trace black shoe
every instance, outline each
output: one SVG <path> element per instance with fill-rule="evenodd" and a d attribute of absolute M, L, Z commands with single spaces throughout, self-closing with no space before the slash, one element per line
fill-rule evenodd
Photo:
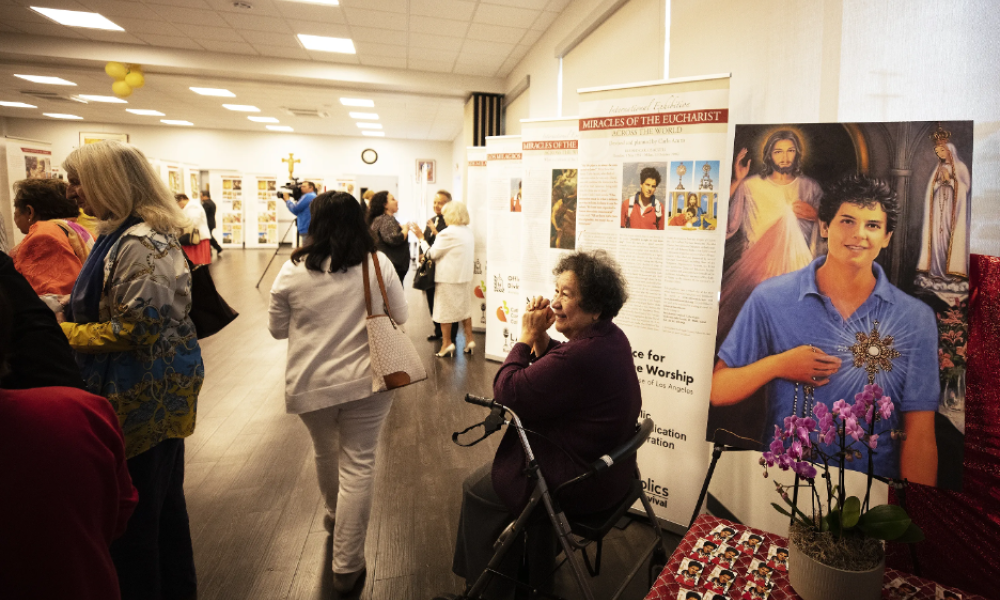
<path fill-rule="evenodd" d="M 430 335 L 425 338 L 429 341 L 434 341 L 441 340 L 442 338 L 442 334 L 438 333 L 437 333 Z"/>

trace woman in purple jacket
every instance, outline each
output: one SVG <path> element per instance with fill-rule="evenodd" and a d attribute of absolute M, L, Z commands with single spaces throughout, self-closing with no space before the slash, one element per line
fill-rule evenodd
<path fill-rule="evenodd" d="M 584 466 L 625 442 L 634 433 L 641 406 L 641 393 L 628 339 L 612 321 L 627 299 L 626 285 L 617 264 L 604 252 L 567 254 L 555 267 L 556 289 L 552 301 L 538 296 L 529 301 L 522 319 L 522 334 L 493 381 L 495 399 L 518 414 L 529 433 L 529 441 L 551 490 L 584 471 Z M 491 465 L 485 465 L 466 479 L 453 567 L 453 571 L 472 585 L 493 555 L 493 541 L 527 504 L 534 484 L 525 477 L 526 457 L 513 429 L 508 428 Z M 600 475 L 568 488 L 558 499 L 565 512 L 575 516 L 604 511 L 623 499 L 635 470 L 634 456 Z M 531 544 L 543 550 L 528 557 L 532 574 L 549 573 L 554 559 L 553 544 Z M 514 586 L 496 576 L 490 586 L 491 598 L 510 597 Z M 521 559 L 517 544 L 504 560 L 514 574 Z M 546 333 L 551 325 L 569 341 L 557 342 Z M 552 530 L 547 519 L 539 524 L 539 534 Z M 533 583 L 543 583 L 533 575 Z"/>

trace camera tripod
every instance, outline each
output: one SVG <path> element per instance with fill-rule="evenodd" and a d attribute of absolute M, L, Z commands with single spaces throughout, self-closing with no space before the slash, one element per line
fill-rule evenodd
<path fill-rule="evenodd" d="M 281 249 L 281 245 L 284 244 L 288 233 L 294 229 L 297 233 L 297 219 L 295 219 L 283 235 L 274 253 L 270 259 L 255 287 L 257 290 L 259 287 L 268 270 Z"/>

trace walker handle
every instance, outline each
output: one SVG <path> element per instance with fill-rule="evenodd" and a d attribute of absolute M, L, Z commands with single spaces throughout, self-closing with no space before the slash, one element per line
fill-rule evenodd
<path fill-rule="evenodd" d="M 467 403 L 479 405 L 488 408 L 492 408 L 494 404 L 494 400 L 481 397 L 470 394 L 465 395 L 465 400 Z"/>

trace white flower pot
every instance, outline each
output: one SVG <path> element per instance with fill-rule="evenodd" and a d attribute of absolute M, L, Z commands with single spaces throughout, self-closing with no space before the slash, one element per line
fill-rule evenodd
<path fill-rule="evenodd" d="M 802 553 L 794 543 L 789 543 L 788 575 L 791 586 L 803 600 L 880 600 L 884 576 L 885 564 L 884 556 L 878 566 L 868 571 L 845 571 L 828 566 Z"/>

